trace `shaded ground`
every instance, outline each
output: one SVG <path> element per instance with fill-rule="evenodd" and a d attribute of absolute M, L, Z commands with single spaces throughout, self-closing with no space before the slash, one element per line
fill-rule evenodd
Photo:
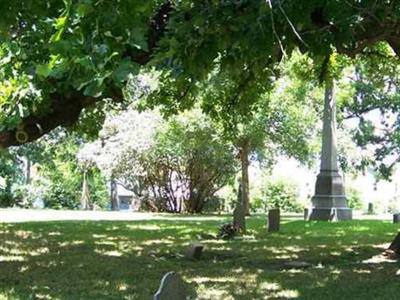
<path fill-rule="evenodd" d="M 200 299 L 398 299 L 400 263 L 380 262 L 363 262 L 367 259 L 381 252 L 394 237 L 400 227 L 389 222 L 368 220 L 337 223 L 326 223 L 306 222 L 292 218 L 284 220 L 281 233 L 266 234 L 264 217 L 253 217 L 249 219 L 250 234 L 243 239 L 233 241 L 203 240 L 207 248 L 201 261 L 189 261 L 181 257 L 180 253 L 191 240 L 201 239 L 215 233 L 219 225 L 227 220 L 222 217 L 199 218 L 169 217 L 168 219 L 123 221 L 73 221 L 51 222 L 0 223 L 0 299 L 148 299 L 154 293 L 163 274 L 172 270 L 179 271 L 198 293 Z M 311 263 L 312 267 L 305 269 L 288 269 L 283 267 L 287 261 L 303 261 Z"/>

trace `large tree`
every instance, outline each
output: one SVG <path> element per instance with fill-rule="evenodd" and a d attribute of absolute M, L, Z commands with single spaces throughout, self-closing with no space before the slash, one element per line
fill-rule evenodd
<path fill-rule="evenodd" d="M 271 163 L 277 154 L 281 154 L 296 158 L 304 162 L 313 155 L 314 138 L 316 134 L 315 125 L 318 121 L 317 108 L 321 101 L 318 90 L 315 86 L 318 82 L 315 76 L 305 75 L 312 67 L 311 61 L 305 56 L 298 53 L 289 60 L 279 66 L 280 79 L 276 81 L 269 92 L 259 95 L 255 92 L 252 98 L 252 110 L 244 115 L 238 106 L 226 106 L 225 104 L 239 95 L 242 91 L 228 78 L 216 75 L 209 78 L 203 88 L 200 104 L 220 128 L 222 135 L 237 149 L 237 156 L 241 169 L 241 195 L 246 213 L 249 213 L 250 196 L 249 167 L 252 161 L 257 161 L 261 163 Z"/>

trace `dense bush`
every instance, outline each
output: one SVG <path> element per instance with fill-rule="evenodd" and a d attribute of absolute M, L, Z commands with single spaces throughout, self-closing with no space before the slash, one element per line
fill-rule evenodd
<path fill-rule="evenodd" d="M 301 204 L 298 201 L 299 194 L 298 193 L 298 189 L 296 185 L 282 179 L 274 181 L 268 181 L 265 187 L 263 188 L 262 197 L 254 200 L 252 205 L 254 210 L 265 211 L 271 208 L 279 208 L 283 211 L 288 212 L 302 212 L 303 208 Z"/>
<path fill-rule="evenodd" d="M 79 195 L 79 190 L 75 190 L 61 183 L 52 183 L 48 191 L 43 196 L 44 203 L 46 207 L 54 209 L 60 209 L 64 208 L 71 209 L 78 209 L 80 204 Z"/>
<path fill-rule="evenodd" d="M 258 197 L 253 197 L 251 200 L 250 210 L 254 213 L 261 212 L 266 212 L 267 210 L 267 205 L 265 200 L 263 196 L 256 196 Z"/>
<path fill-rule="evenodd" d="M 0 188 L 0 207 L 5 207 L 18 206 L 19 202 L 13 195 L 13 186 L 20 184 L 23 180 L 22 163 L 14 153 L 10 151 L 6 151 L 0 150 L 0 181 L 1 179 Z"/>
<path fill-rule="evenodd" d="M 35 182 L 36 188 L 41 191 L 36 196 L 44 201 L 45 207 L 57 209 L 65 208 L 70 209 L 76 209 L 80 208 L 84 172 L 82 167 L 77 159 L 77 155 L 79 147 L 82 141 L 74 135 L 64 134 L 60 134 L 46 142 L 46 146 L 43 150 L 46 158 L 42 160 L 38 163 L 37 168 L 40 179 Z M 90 196 L 90 202 L 99 207 L 105 207 L 109 204 L 109 199 L 106 182 L 98 169 L 92 166 L 90 169 L 86 170 Z"/>
<path fill-rule="evenodd" d="M 0 207 L 10 207 L 16 204 L 15 203 L 15 202 L 12 194 L 10 189 L 8 188 L 4 188 L 6 189 L 0 189 Z"/>
<path fill-rule="evenodd" d="M 224 201 L 226 201 L 222 198 L 217 196 L 212 196 L 214 197 L 210 197 L 205 203 L 203 207 L 203 212 L 207 212 L 210 213 L 215 212 L 219 212 L 223 211 L 224 205 Z"/>
<path fill-rule="evenodd" d="M 357 210 L 362 209 L 362 204 L 363 206 L 361 194 L 357 189 L 351 187 L 347 189 L 346 194 L 347 199 L 347 203 L 350 208 L 355 209 Z"/>
<path fill-rule="evenodd" d="M 389 199 L 386 210 L 387 212 L 392 214 L 395 213 L 399 213 L 400 211 L 400 198 L 397 196 L 395 196 L 390 199 Z"/>
<path fill-rule="evenodd" d="M 148 209 L 155 211 L 201 213 L 204 209 L 211 210 L 217 209 L 218 204 L 213 199 L 217 191 L 230 182 L 236 172 L 236 162 L 233 152 L 232 146 L 219 135 L 217 130 L 210 120 L 199 111 L 186 112 L 158 126 L 160 117 L 155 112 L 139 113 L 134 110 L 130 110 L 117 117 L 106 121 L 101 133 L 102 140 L 86 146 L 81 151 L 86 157 L 91 158 L 102 171 L 134 193 L 136 198 L 141 200 L 143 209 Z"/>

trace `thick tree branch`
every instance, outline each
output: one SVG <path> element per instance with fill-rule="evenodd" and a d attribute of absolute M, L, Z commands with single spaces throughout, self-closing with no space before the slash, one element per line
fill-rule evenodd
<path fill-rule="evenodd" d="M 354 57 L 358 54 L 361 54 L 365 48 L 381 41 L 387 41 L 399 57 L 400 53 L 400 38 L 398 37 L 400 33 L 400 24 L 397 20 L 397 17 L 393 15 L 393 10 L 387 9 L 384 17 L 377 18 L 372 8 L 369 10 L 363 8 L 359 8 L 360 17 L 363 21 L 356 25 L 353 30 L 352 42 L 350 43 L 343 41 L 340 30 L 338 28 L 340 24 L 334 24 L 325 18 L 323 7 L 318 7 L 311 15 L 311 19 L 314 25 L 321 30 L 326 30 L 332 33 L 337 51 L 350 57 Z"/>
<path fill-rule="evenodd" d="M 40 115 L 32 115 L 22 120 L 18 128 L 0 132 L 0 148 L 5 148 L 19 145 L 34 141 L 44 135 L 48 133 L 59 126 L 65 126 L 73 124 L 77 121 L 82 110 L 87 107 L 101 101 L 103 99 L 83 96 L 81 93 L 76 92 L 71 96 L 63 96 L 55 94 L 49 96 L 50 103 L 50 109 L 47 113 Z M 159 9 L 149 23 L 149 29 L 147 37 L 148 50 L 146 51 L 135 49 L 130 49 L 124 54 L 135 62 L 140 65 L 144 65 L 149 62 L 156 49 L 159 42 L 165 33 L 170 14 L 172 11 L 172 6 L 169 1 L 162 5 Z M 112 98 L 117 101 L 122 99 L 122 92 L 114 89 L 111 85 L 110 89 L 113 93 Z"/>
<path fill-rule="evenodd" d="M 83 96 L 79 94 L 77 94 L 67 97 L 53 94 L 55 95 L 51 95 L 51 106 L 49 112 L 45 114 L 36 116 L 32 115 L 22 120 L 18 128 L 2 132 L 0 132 L 0 147 L 6 148 L 11 146 L 15 146 L 34 141 L 35 140 L 48 133 L 59 126 L 67 126 L 72 124 L 77 121 L 83 108 L 90 106 L 100 100 L 95 98 Z"/>

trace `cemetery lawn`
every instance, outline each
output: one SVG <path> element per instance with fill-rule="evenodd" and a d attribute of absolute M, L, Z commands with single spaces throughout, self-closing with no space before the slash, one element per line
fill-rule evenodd
<path fill-rule="evenodd" d="M 198 299 L 399 299 L 400 263 L 376 260 L 365 261 L 380 253 L 395 236 L 400 227 L 385 221 L 357 221 L 337 223 L 307 222 L 284 217 L 281 233 L 266 234 L 264 217 L 254 216 L 248 219 L 249 235 L 237 240 L 225 241 L 211 239 L 211 235 L 215 234 L 219 225 L 227 221 L 229 217 L 209 217 L 161 216 L 159 220 L 143 221 L 74 221 L 52 222 L 0 223 L 0 299 L 149 299 L 156 290 L 163 274 L 172 270 L 178 271 L 190 285 L 192 293 L 197 292 Z M 201 240 L 207 247 L 200 261 L 190 261 L 180 255 L 191 240 Z M 285 262 L 300 261 L 310 263 L 311 267 L 304 269 L 287 268 Z"/>

